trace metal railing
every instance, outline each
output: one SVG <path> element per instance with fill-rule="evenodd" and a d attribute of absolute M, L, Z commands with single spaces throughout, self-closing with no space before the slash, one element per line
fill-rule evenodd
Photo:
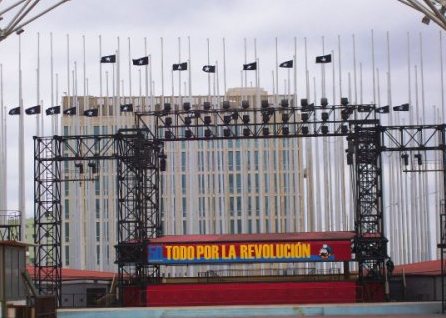
<path fill-rule="evenodd" d="M 21 232 L 20 219 L 21 214 L 20 211 L 12 210 L 0 210 L 0 241 L 10 241 L 12 240 L 19 241 L 21 236 Z"/>

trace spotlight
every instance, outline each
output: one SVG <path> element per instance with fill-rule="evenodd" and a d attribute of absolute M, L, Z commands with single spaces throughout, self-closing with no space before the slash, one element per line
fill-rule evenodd
<path fill-rule="evenodd" d="M 370 105 L 359 105 L 357 109 L 358 109 L 358 112 L 371 112 L 373 109 L 374 108 Z"/>
<path fill-rule="evenodd" d="M 341 105 L 343 106 L 347 106 L 349 103 L 349 101 L 347 97 L 342 97 L 341 100 Z"/>
<path fill-rule="evenodd" d="M 223 122 L 227 125 L 231 122 L 232 117 L 229 115 L 225 115 L 223 118 Z"/>
<path fill-rule="evenodd" d="M 230 102 L 228 101 L 223 101 L 223 109 L 229 109 L 230 107 Z"/>
<path fill-rule="evenodd" d="M 190 129 L 186 129 L 185 132 L 185 137 L 187 138 L 191 138 L 192 136 L 192 131 Z"/>
<path fill-rule="evenodd" d="M 170 112 L 171 110 L 171 104 L 169 103 L 164 103 L 164 111 L 166 112 Z"/>
<path fill-rule="evenodd" d="M 205 136 L 206 138 L 210 138 L 212 135 L 212 131 L 210 129 L 206 129 L 205 132 Z"/>
<path fill-rule="evenodd" d="M 327 125 L 322 125 L 321 128 L 322 135 L 323 134 L 325 135 L 328 134 L 329 130 Z"/>
<path fill-rule="evenodd" d="M 287 123 L 289 120 L 289 115 L 287 114 L 282 114 L 282 121 L 283 123 Z"/>
<path fill-rule="evenodd" d="M 264 127 L 262 130 L 264 136 L 268 136 L 269 134 L 269 128 L 268 127 Z"/>
<path fill-rule="evenodd" d="M 244 128 L 243 131 L 243 136 L 248 137 L 250 134 L 250 130 L 248 128 Z"/>
<path fill-rule="evenodd" d="M 172 124 L 172 118 L 170 117 L 166 117 L 165 120 L 165 126 L 171 126 Z"/>
<path fill-rule="evenodd" d="M 329 113 L 327 112 L 322 112 L 321 117 L 323 122 L 324 120 L 324 122 L 327 121 L 329 118 Z"/>
<path fill-rule="evenodd" d="M 92 173 L 92 174 L 96 174 L 97 172 L 97 167 L 96 163 L 92 162 L 89 162 L 88 165 L 91 169 Z"/>
<path fill-rule="evenodd" d="M 422 155 L 420 154 L 415 154 L 414 156 L 417 160 L 417 164 L 420 165 L 422 165 Z"/>
<path fill-rule="evenodd" d="M 234 111 L 233 115 L 232 113 L 232 118 L 233 120 L 237 120 L 238 118 L 238 112 L 236 111 Z"/>
<path fill-rule="evenodd" d="M 183 104 L 183 108 L 185 111 L 189 111 L 191 109 L 191 105 L 190 102 L 184 102 Z"/>
<path fill-rule="evenodd" d="M 314 103 L 310 103 L 312 104 L 309 104 L 305 106 L 303 106 L 301 111 L 304 112 L 309 112 L 314 110 Z"/>
<path fill-rule="evenodd" d="M 164 172 L 165 170 L 166 172 L 166 165 L 167 167 L 166 160 L 164 157 L 160 159 L 160 171 Z"/>
<path fill-rule="evenodd" d="M 347 153 L 346 157 L 347 161 L 347 165 L 353 165 L 353 153 Z"/>
<path fill-rule="evenodd" d="M 269 114 L 267 113 L 262 113 L 262 120 L 264 124 L 268 123 L 270 118 Z"/>
<path fill-rule="evenodd" d="M 242 118 L 242 120 L 244 124 L 248 124 L 250 120 L 250 119 L 249 115 L 243 115 Z"/>
<path fill-rule="evenodd" d="M 302 134 L 304 135 L 308 135 L 309 132 L 309 128 L 307 126 L 303 126 L 302 129 Z"/>
<path fill-rule="evenodd" d="M 173 135 L 171 131 L 165 131 L 165 139 L 168 140 L 173 138 Z"/>
<path fill-rule="evenodd" d="M 269 106 L 268 100 L 261 100 L 261 108 L 268 108 Z"/>
<path fill-rule="evenodd" d="M 211 123 L 211 116 L 206 116 L 205 115 L 204 120 L 205 125 L 210 125 Z"/>
<path fill-rule="evenodd" d="M 230 137 L 231 135 L 231 130 L 229 128 L 225 128 L 223 132 L 224 132 L 224 137 Z"/>
<path fill-rule="evenodd" d="M 285 126 L 282 128 L 282 133 L 284 136 L 288 136 L 289 134 L 289 127 Z"/>
<path fill-rule="evenodd" d="M 308 106 L 308 100 L 306 99 L 301 99 L 301 107 L 305 107 Z"/>
<path fill-rule="evenodd" d="M 289 102 L 288 99 L 282 99 L 280 105 L 285 108 L 289 106 Z"/>
<path fill-rule="evenodd" d="M 409 164 L 409 155 L 405 153 L 406 154 L 402 154 L 401 157 L 403 160 L 405 166 L 408 166 Z"/>
<path fill-rule="evenodd" d="M 343 121 L 347 121 L 351 114 L 352 114 L 352 110 L 347 108 L 341 111 L 341 117 Z"/>
<path fill-rule="evenodd" d="M 186 126 L 190 126 L 192 121 L 191 117 L 187 116 L 189 117 L 185 117 L 184 120 L 184 122 Z"/>
<path fill-rule="evenodd" d="M 307 122 L 309 119 L 309 114 L 305 113 L 303 113 L 302 112 L 301 117 L 302 122 Z"/>
<path fill-rule="evenodd" d="M 244 100 L 241 102 L 241 106 L 244 110 L 245 109 L 249 108 L 249 101 L 245 100 Z"/>
<path fill-rule="evenodd" d="M 75 163 L 75 167 L 79 169 L 79 174 L 83 174 L 84 173 L 83 164 L 84 163 L 78 162 L 80 163 Z"/>
<path fill-rule="evenodd" d="M 210 102 L 204 102 L 203 105 L 203 109 L 206 110 L 210 110 L 211 109 L 211 105 Z"/>
<path fill-rule="evenodd" d="M 328 99 L 326 97 L 322 97 L 320 101 L 321 102 L 321 106 L 325 108 L 326 107 L 328 106 Z"/>
<path fill-rule="evenodd" d="M 342 124 L 341 129 L 342 134 L 347 134 L 349 130 L 347 125 L 343 125 Z"/>

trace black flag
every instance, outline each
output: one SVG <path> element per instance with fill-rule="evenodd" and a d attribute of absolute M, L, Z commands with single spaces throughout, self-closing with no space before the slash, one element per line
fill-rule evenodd
<path fill-rule="evenodd" d="M 404 104 L 397 106 L 393 107 L 393 110 L 396 111 L 409 111 L 409 104 L 407 103 L 405 104 Z"/>
<path fill-rule="evenodd" d="M 188 64 L 187 66 L 187 62 L 182 62 L 184 63 L 175 64 L 174 63 L 172 67 L 173 71 L 182 71 L 187 70 Z"/>
<path fill-rule="evenodd" d="M 293 60 L 288 60 L 290 61 L 287 61 L 280 63 L 279 67 L 286 68 L 293 68 Z"/>
<path fill-rule="evenodd" d="M 96 107 L 95 109 L 91 109 L 87 110 L 84 111 L 84 116 L 91 117 L 97 117 L 98 115 L 98 110 Z"/>
<path fill-rule="evenodd" d="M 60 106 L 55 106 L 53 107 L 47 108 L 46 111 L 46 115 L 51 115 L 60 114 Z"/>
<path fill-rule="evenodd" d="M 124 105 L 120 105 L 120 111 L 123 112 L 133 112 L 133 104 L 122 104 Z"/>
<path fill-rule="evenodd" d="M 132 59 L 133 65 L 139 66 L 148 65 L 149 63 L 149 58 L 150 57 L 146 56 L 138 59 Z"/>
<path fill-rule="evenodd" d="M 256 70 L 257 68 L 257 62 L 251 62 L 253 63 L 243 64 L 243 70 Z"/>
<path fill-rule="evenodd" d="M 376 113 L 389 113 L 389 106 L 385 106 L 377 108 L 375 110 Z"/>
<path fill-rule="evenodd" d="M 316 63 L 331 63 L 332 59 L 331 54 L 327 54 L 329 55 L 317 56 L 316 59 Z"/>
<path fill-rule="evenodd" d="M 209 73 L 215 73 L 216 67 L 215 65 L 204 65 L 202 69 L 204 72 Z"/>
<path fill-rule="evenodd" d="M 41 106 L 40 105 L 36 105 L 38 106 L 35 106 L 25 109 L 25 113 L 28 115 L 40 114 L 41 110 Z"/>
<path fill-rule="evenodd" d="M 100 63 L 115 63 L 116 61 L 116 55 L 108 55 L 110 56 L 105 56 L 101 57 Z"/>
<path fill-rule="evenodd" d="M 16 107 L 9 110 L 9 115 L 19 115 L 20 113 L 20 107 Z"/>
<path fill-rule="evenodd" d="M 77 111 L 76 107 L 72 107 L 70 108 L 69 108 L 63 111 L 64 116 L 65 115 L 70 115 L 68 116 L 75 115 L 76 115 Z"/>

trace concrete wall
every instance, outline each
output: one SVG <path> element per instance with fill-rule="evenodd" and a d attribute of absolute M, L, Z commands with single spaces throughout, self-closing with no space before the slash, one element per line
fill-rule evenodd
<path fill-rule="evenodd" d="M 390 284 L 391 300 L 400 301 L 441 301 L 441 277 L 427 276 L 406 276 L 406 286 L 404 289 L 402 277 L 393 277 Z"/>
<path fill-rule="evenodd" d="M 94 307 L 98 306 L 96 302 L 97 297 L 101 294 L 109 291 L 110 284 L 104 283 L 100 283 L 74 282 L 70 283 L 64 282 L 62 288 L 62 307 L 69 308 L 90 307 Z"/>

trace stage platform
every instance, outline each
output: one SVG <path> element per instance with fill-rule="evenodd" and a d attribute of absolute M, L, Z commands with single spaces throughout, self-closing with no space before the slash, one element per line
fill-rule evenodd
<path fill-rule="evenodd" d="M 350 304 L 310 305 L 281 305 L 259 306 L 217 306 L 201 307 L 178 307 L 130 308 L 78 309 L 58 309 L 57 318 L 125 318 L 129 317 L 136 318 L 145 318 L 149 317 L 154 318 L 168 317 L 173 318 L 199 318 L 212 317 L 227 318 L 250 317 L 297 317 L 304 316 L 321 317 L 325 316 L 352 317 L 356 316 L 367 317 L 433 317 L 441 312 L 441 302 L 426 302 L 418 303 L 384 303 Z"/>

